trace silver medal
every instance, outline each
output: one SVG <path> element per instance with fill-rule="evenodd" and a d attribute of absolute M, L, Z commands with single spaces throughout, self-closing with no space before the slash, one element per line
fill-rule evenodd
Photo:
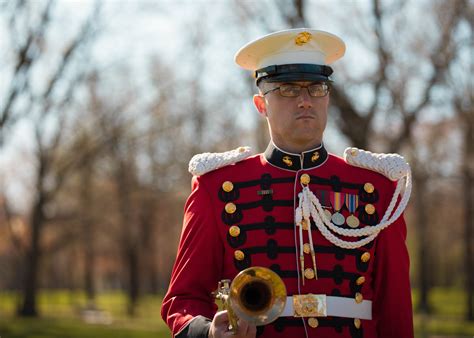
<path fill-rule="evenodd" d="M 332 213 L 327 209 L 325 209 L 324 212 L 325 218 L 326 216 L 327 221 L 330 221 L 332 217 Z"/>
<path fill-rule="evenodd" d="M 345 220 L 344 216 L 340 213 L 339 212 L 335 212 L 332 216 L 331 219 L 334 224 L 339 225 L 339 226 L 344 224 Z"/>

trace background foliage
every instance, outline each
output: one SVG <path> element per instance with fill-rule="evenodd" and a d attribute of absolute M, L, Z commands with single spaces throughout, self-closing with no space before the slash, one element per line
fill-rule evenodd
<path fill-rule="evenodd" d="M 466 0 L 438 1 L 383 0 L 359 1 L 264 0 L 256 2 L 231 0 L 213 1 L 106 2 L 32 1 L 0 1 L 0 336 L 13 337 L 96 336 L 168 336 L 159 315 L 160 298 L 167 287 L 181 229 L 182 208 L 191 184 L 186 164 L 194 153 L 225 150 L 251 144 L 256 152 L 264 150 L 268 141 L 265 122 L 252 109 L 253 78 L 233 65 L 233 53 L 246 42 L 265 33 L 285 28 L 308 26 L 332 32 L 342 37 L 348 46 L 345 58 L 335 64 L 335 86 L 331 96 L 330 123 L 324 139 L 330 151 L 340 154 L 346 145 L 382 152 L 401 152 L 410 162 L 414 177 L 414 191 L 407 213 L 417 329 L 418 335 L 473 335 L 474 305 L 474 187 L 473 33 L 474 2 Z M 87 320 L 97 320 L 103 324 L 82 324 Z"/>

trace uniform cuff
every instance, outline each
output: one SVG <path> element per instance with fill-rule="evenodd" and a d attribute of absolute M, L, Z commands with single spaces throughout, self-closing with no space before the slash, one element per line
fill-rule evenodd
<path fill-rule="evenodd" d="M 176 333 L 175 338 L 207 338 L 211 323 L 211 320 L 203 316 L 195 316 L 177 335 Z"/>

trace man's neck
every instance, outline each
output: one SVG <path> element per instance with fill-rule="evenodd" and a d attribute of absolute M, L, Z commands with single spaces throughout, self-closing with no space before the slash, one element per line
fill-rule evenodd
<path fill-rule="evenodd" d="M 275 146 L 283 151 L 290 153 L 296 154 L 300 154 L 307 151 L 314 149 L 320 146 L 322 142 L 321 140 L 315 141 L 317 142 L 312 142 L 305 144 L 288 144 L 284 142 L 280 142 L 276 140 L 272 139 L 272 141 Z"/>

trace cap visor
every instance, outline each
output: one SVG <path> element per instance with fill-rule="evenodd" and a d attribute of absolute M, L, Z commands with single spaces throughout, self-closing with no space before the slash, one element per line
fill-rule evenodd
<path fill-rule="evenodd" d="M 305 81 L 319 81 L 326 82 L 331 81 L 328 77 L 323 75 L 311 73 L 289 73 L 285 74 L 280 74 L 271 76 L 263 77 L 257 80 L 257 82 L 263 81 L 268 82 L 282 82 Z"/>

